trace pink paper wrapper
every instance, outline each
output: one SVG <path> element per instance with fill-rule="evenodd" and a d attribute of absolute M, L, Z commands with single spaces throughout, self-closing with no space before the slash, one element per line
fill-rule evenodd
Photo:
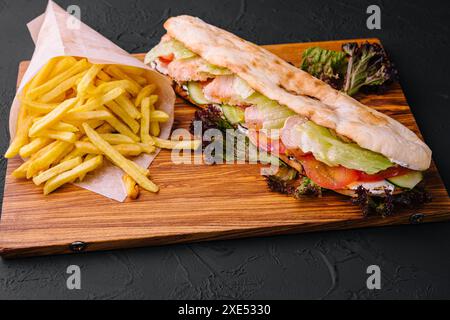
<path fill-rule="evenodd" d="M 67 56 L 86 57 L 91 63 L 108 64 L 117 64 L 136 67 L 148 70 L 148 75 L 158 87 L 159 102 L 155 106 L 160 110 L 166 112 L 170 117 L 169 121 L 161 126 L 161 139 L 169 139 L 174 119 L 174 111 L 175 95 L 169 80 L 152 70 L 142 62 L 131 55 L 97 32 L 81 22 L 53 2 L 49 1 L 46 12 L 29 23 L 28 28 L 36 47 L 30 64 L 20 84 L 11 108 L 9 121 L 11 138 L 15 133 L 16 123 L 20 107 L 20 103 L 17 97 L 21 92 L 23 88 L 48 61 L 55 57 Z M 122 180 L 123 172 L 108 162 L 105 166 L 88 176 L 84 182 L 75 185 L 120 202 L 124 202 L 127 196 Z M 135 162 L 145 168 L 149 167 L 159 152 L 159 149 L 155 154 L 149 155 L 145 154 L 135 159 Z"/>

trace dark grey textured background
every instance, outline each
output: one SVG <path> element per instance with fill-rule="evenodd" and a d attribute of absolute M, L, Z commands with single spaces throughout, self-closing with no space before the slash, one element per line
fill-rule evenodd
<path fill-rule="evenodd" d="M 334 232 L 128 250 L 72 256 L 38 258 L 10 261 L 0 260 L 0 299 L 89 299 L 112 298 L 180 299 L 237 298 L 263 299 L 374 298 L 450 298 L 450 222 L 426 225 Z M 321 1 L 317 0 L 277 1 L 167 1 L 72 0 L 56 2 L 65 7 L 71 4 L 81 5 L 83 21 L 130 52 L 145 52 L 157 43 L 163 31 L 161 24 L 169 16 L 185 13 L 196 15 L 259 44 L 328 40 L 364 37 L 379 37 L 397 64 L 408 100 L 426 140 L 434 151 L 434 158 L 448 187 L 450 182 L 450 154 L 449 58 L 450 10 L 448 1 Z M 14 93 L 18 62 L 31 57 L 34 47 L 24 24 L 45 10 L 46 1 L 0 0 L 0 152 L 4 154 L 8 141 L 8 112 Z M 366 9 L 369 4 L 379 4 L 382 10 L 382 31 L 370 31 L 365 27 Z M 66 289 L 66 267 L 73 263 L 82 268 L 82 291 L 71 292 Z M 380 265 L 382 272 L 382 290 L 369 292 L 366 288 L 366 267 L 372 264 Z M 1 185 L 4 180 L 6 161 L 1 159 Z"/>

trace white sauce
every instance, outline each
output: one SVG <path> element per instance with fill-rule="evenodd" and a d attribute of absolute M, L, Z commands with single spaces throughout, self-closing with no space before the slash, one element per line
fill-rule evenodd
<path fill-rule="evenodd" d="M 393 193 L 395 189 L 394 185 L 385 180 L 381 181 L 373 182 L 363 182 L 365 183 L 357 182 L 353 183 L 347 186 L 350 190 L 355 190 L 360 186 L 364 187 L 363 188 L 368 190 L 371 194 L 378 195 L 382 195 L 386 192 L 384 191 L 387 190 Z"/>

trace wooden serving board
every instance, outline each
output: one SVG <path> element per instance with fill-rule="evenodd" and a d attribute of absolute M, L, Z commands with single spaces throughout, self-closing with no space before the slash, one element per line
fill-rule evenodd
<path fill-rule="evenodd" d="M 163 151 L 151 166 L 152 180 L 162 188 L 158 195 L 143 192 L 139 200 L 122 204 L 74 186 L 67 186 L 52 195 L 44 197 L 41 188 L 36 187 L 33 183 L 14 179 L 10 173 L 22 163 L 19 159 L 10 160 L 8 164 L 0 228 L 0 255 L 9 258 L 23 256 L 61 254 L 82 251 L 91 251 L 223 239 L 339 229 L 345 229 L 449 220 L 450 216 L 450 199 L 434 163 L 426 177 L 427 185 L 433 196 L 433 202 L 415 210 L 405 210 L 388 218 L 374 217 L 364 218 L 358 208 L 349 203 L 349 198 L 329 192 L 321 199 L 304 197 L 301 201 L 269 191 L 258 165 L 173 165 L 169 151 Z M 383 96 L 364 96 L 358 97 L 362 102 L 395 118 L 419 134 L 419 130 L 400 86 L 396 85 Z M 298 67 L 304 49 L 318 45 L 325 48 L 339 50 L 342 44 L 349 41 L 334 41 L 329 42 L 274 45 L 265 47 Z M 188 128 L 196 109 L 179 98 L 176 105 L 176 123 L 174 128 Z M 20 81 L 28 65 L 26 61 L 20 65 L 19 76 Z M 367 41 L 378 42 L 377 38 Z"/>

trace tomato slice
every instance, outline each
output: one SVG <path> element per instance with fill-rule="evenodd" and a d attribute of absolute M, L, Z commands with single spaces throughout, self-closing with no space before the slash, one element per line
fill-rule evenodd
<path fill-rule="evenodd" d="M 171 54 L 163 56 L 160 56 L 159 58 L 163 63 L 168 64 L 173 61 L 175 57 L 174 53 L 171 53 Z"/>
<path fill-rule="evenodd" d="M 363 172 L 360 173 L 360 176 L 359 181 L 364 182 L 373 182 L 380 181 L 397 176 L 405 175 L 413 170 L 406 168 L 398 166 L 394 166 L 387 169 L 376 174 L 371 175 Z"/>
<path fill-rule="evenodd" d="M 301 162 L 303 166 L 307 176 L 314 182 L 321 187 L 332 190 L 336 190 L 344 188 L 351 183 L 359 180 L 360 172 L 356 170 L 348 169 L 344 167 L 340 166 L 336 167 L 331 167 L 317 160 L 311 155 L 308 155 L 301 158 Z"/>

